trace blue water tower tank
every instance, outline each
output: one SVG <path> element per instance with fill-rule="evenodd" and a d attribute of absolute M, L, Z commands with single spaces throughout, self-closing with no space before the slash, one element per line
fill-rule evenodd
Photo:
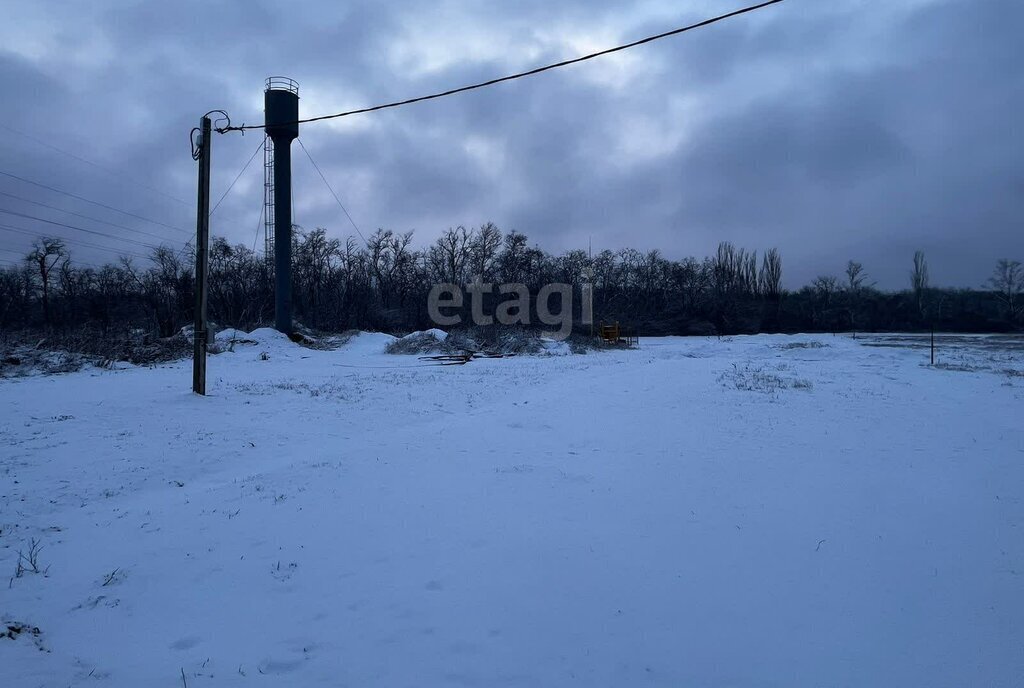
<path fill-rule="evenodd" d="M 279 138 L 290 141 L 298 137 L 299 102 L 298 83 L 294 80 L 286 77 L 274 76 L 266 79 L 265 100 L 265 132 L 275 140 Z"/>

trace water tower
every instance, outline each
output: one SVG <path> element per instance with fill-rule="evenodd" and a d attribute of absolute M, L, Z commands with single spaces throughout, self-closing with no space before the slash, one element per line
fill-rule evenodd
<path fill-rule="evenodd" d="M 287 77 L 274 76 L 266 79 L 265 98 L 265 131 L 272 145 L 265 148 L 265 203 L 266 207 L 265 244 L 268 255 L 272 253 L 274 257 L 275 295 L 275 328 L 286 334 L 292 334 L 291 264 L 292 198 L 291 161 L 290 148 L 292 140 L 298 137 L 299 101 L 297 82 Z"/>

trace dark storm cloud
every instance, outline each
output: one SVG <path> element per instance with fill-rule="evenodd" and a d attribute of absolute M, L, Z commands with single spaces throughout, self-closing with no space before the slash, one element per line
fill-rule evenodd
<path fill-rule="evenodd" d="M 362 228 L 414 229 L 423 244 L 447 226 L 493 221 L 553 251 L 584 247 L 660 249 L 668 256 L 705 255 L 722 239 L 760 250 L 776 246 L 783 252 L 789 285 L 841 270 L 849 258 L 861 260 L 882 286 L 901 287 L 914 249 L 927 251 L 936 283 L 979 286 L 998 257 L 1024 258 L 1020 229 L 1024 164 L 1019 118 L 1024 98 L 1018 37 L 1024 18 L 1020 4 L 1011 1 L 789 2 L 621 55 L 439 101 L 302 128 L 302 138 Z M 11 96 L 0 101 L 1 122 L 123 173 L 111 176 L 11 134 L 0 148 L 0 168 L 187 229 L 193 225 L 194 165 L 188 155 L 187 132 L 209 108 L 227 108 L 236 123 L 260 121 L 263 77 L 283 73 L 301 81 L 303 116 L 426 93 L 559 59 L 727 11 L 721 3 L 647 3 L 537 2 L 516 3 L 160 3 L 24 4 L 0 33 L 0 73 Z M 296 220 L 305 226 L 324 226 L 339 237 L 355 233 L 296 144 Z M 262 190 L 259 157 L 215 216 L 214 231 L 250 245 L 255 237 Z M 258 132 L 217 137 L 213 155 L 215 201 L 259 144 Z M 0 189 L 84 212 L 96 211 L 4 178 Z M 23 249 L 28 237 L 0 232 L 2 246 Z M 183 244 L 188 233 L 162 229 L 172 243 Z M 154 232 L 155 227 L 107 214 L 110 219 Z M 82 248 L 74 252 L 94 261 L 111 257 Z M 0 208 L 26 209 L 4 196 Z M 151 185 L 184 204 L 141 187 Z"/>

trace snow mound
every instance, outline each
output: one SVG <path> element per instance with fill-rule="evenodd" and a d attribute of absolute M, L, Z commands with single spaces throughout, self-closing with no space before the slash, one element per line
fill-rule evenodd
<path fill-rule="evenodd" d="M 359 332 L 350 338 L 343 348 L 347 352 L 359 354 L 383 354 L 389 345 L 398 340 L 398 338 L 387 334 L 374 332 Z"/>
<path fill-rule="evenodd" d="M 260 343 L 248 333 L 234 328 L 228 328 L 218 332 L 215 336 L 215 340 L 218 344 L 231 345 L 229 344 L 240 345 L 254 345 Z"/>
<path fill-rule="evenodd" d="M 418 333 L 412 333 L 414 334 L 429 335 L 433 337 L 439 341 L 444 341 L 448 338 L 448 333 L 444 331 L 437 328 L 432 328 L 425 331 Z"/>
<path fill-rule="evenodd" d="M 290 344 L 291 341 L 287 335 L 269 327 L 261 327 L 249 333 L 249 337 L 260 343 L 275 343 Z"/>
<path fill-rule="evenodd" d="M 541 355 L 560 356 L 571 355 L 573 352 L 568 342 L 564 340 L 557 340 L 546 338 L 540 338 L 541 351 L 539 352 Z"/>
<path fill-rule="evenodd" d="M 292 340 L 286 335 L 272 328 L 265 327 L 256 329 L 249 333 L 233 328 L 228 328 L 217 333 L 214 337 L 215 343 L 210 349 L 210 353 L 237 352 L 243 349 L 257 348 L 264 355 L 274 352 L 282 353 L 293 350 L 298 344 Z"/>

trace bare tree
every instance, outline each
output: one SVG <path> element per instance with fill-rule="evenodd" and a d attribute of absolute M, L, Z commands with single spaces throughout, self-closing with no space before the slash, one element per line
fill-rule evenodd
<path fill-rule="evenodd" d="M 410 267 L 416 262 L 409 247 L 413 235 L 412 231 L 401 234 L 397 234 L 391 230 L 378 229 L 367 241 L 368 259 L 376 288 L 384 308 L 390 308 L 396 293 L 400 298 L 404 293 L 404 285 L 402 279 Z"/>
<path fill-rule="evenodd" d="M 176 316 L 191 299 L 192 293 L 190 276 L 177 252 L 167 247 L 159 247 L 152 252 L 151 259 L 153 265 L 142 277 L 144 300 L 152 310 L 158 335 L 162 337 L 170 336 L 176 328 L 177 323 Z M 214 285 L 219 287 L 222 280 L 218 280 Z"/>
<path fill-rule="evenodd" d="M 833 296 L 838 289 L 838 280 L 833 276 L 819 276 L 813 281 L 812 286 L 814 290 L 820 299 L 824 307 L 829 307 Z"/>
<path fill-rule="evenodd" d="M 760 292 L 760 286 L 758 277 L 757 258 L 756 251 L 744 254 L 742 249 L 740 253 L 742 261 L 741 266 L 742 286 L 742 290 L 744 294 L 757 297 Z"/>
<path fill-rule="evenodd" d="M 14 268 L 0 270 L 0 331 L 8 331 L 10 320 L 17 319 L 29 312 L 34 291 L 33 266 L 27 263 Z"/>
<path fill-rule="evenodd" d="M 507 283 L 520 283 L 526 280 L 529 260 L 528 253 L 528 239 L 526 235 L 514 230 L 503 237 L 502 250 L 498 257 L 499 275 L 501 281 Z"/>
<path fill-rule="evenodd" d="M 26 261 L 30 262 L 38 271 L 41 283 L 42 305 L 45 324 L 50 324 L 50 303 L 49 298 L 51 274 L 56 264 L 67 257 L 64 241 L 62 239 L 44 236 L 34 242 L 32 251 L 26 257 Z"/>
<path fill-rule="evenodd" d="M 498 253 L 502 243 L 502 234 L 498 227 L 492 223 L 488 222 L 480 227 L 478 231 L 472 236 L 469 247 L 470 255 L 470 268 L 472 277 L 479 277 L 484 282 L 490 282 L 494 279 L 497 266 Z"/>
<path fill-rule="evenodd" d="M 312 311 L 322 307 L 323 302 L 326 297 L 325 287 L 335 267 L 335 262 L 341 254 L 341 244 L 339 239 L 327 237 L 325 228 L 318 228 L 307 234 L 297 233 L 293 256 L 293 279 L 297 285 L 302 285 L 304 290 L 303 297 Z"/>
<path fill-rule="evenodd" d="M 428 255 L 431 268 L 441 281 L 450 284 L 460 284 L 466 282 L 466 270 L 471 254 L 471 235 L 463 225 L 454 229 L 450 228 L 440 236 L 430 250 Z"/>
<path fill-rule="evenodd" d="M 721 242 L 713 259 L 713 268 L 714 287 L 720 297 L 733 293 L 737 290 L 740 280 L 740 272 L 743 259 L 731 242 Z"/>
<path fill-rule="evenodd" d="M 763 257 L 762 265 L 759 277 L 761 294 L 767 299 L 772 300 L 777 300 L 781 295 L 781 285 L 782 269 L 781 258 L 776 248 L 772 248 L 767 251 Z"/>
<path fill-rule="evenodd" d="M 1024 271 L 1020 261 L 1003 259 L 998 261 L 992 277 L 987 282 L 1004 306 L 1010 320 L 1015 321 L 1024 309 L 1024 304 L 1019 300 L 1024 289 Z"/>
<path fill-rule="evenodd" d="M 846 288 L 848 299 L 848 312 L 849 326 L 856 332 L 860 321 L 862 294 L 866 287 L 867 275 L 862 264 L 856 261 L 849 260 L 845 272 L 847 280 Z"/>
<path fill-rule="evenodd" d="M 867 278 L 867 276 L 861 263 L 851 260 L 848 263 L 845 273 L 847 278 L 847 290 L 856 295 L 862 289 Z"/>

